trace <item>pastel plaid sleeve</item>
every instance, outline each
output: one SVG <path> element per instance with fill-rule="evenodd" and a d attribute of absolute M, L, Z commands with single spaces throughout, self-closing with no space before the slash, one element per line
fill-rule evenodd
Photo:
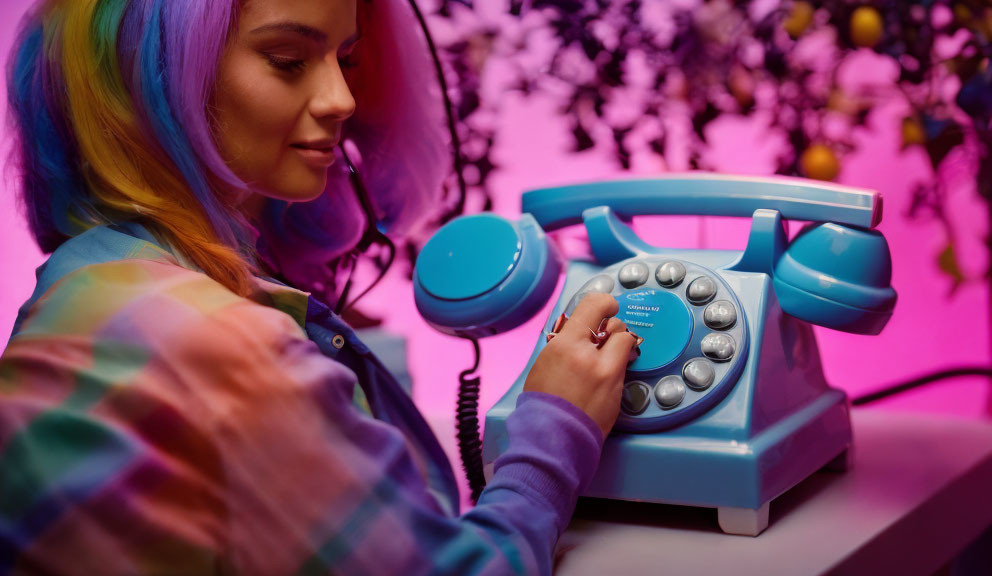
<path fill-rule="evenodd" d="M 572 511 L 578 491 L 595 469 L 602 439 L 594 423 L 565 401 L 541 394 L 524 394 L 509 424 L 510 448 L 497 462 L 495 476 L 476 507 L 461 517 L 446 516 L 436 504 L 401 432 L 369 416 L 354 404 L 354 372 L 321 354 L 292 316 L 234 296 L 200 274 L 156 262 L 127 261 L 91 266 L 65 278 L 42 299 L 0 360 L 0 573 L 113 574 L 550 574 L 552 550 Z"/>

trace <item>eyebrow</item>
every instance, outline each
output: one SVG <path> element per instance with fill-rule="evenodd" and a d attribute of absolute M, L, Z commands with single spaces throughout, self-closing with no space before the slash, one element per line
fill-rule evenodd
<path fill-rule="evenodd" d="M 323 42 L 327 40 L 326 34 L 315 28 L 300 23 L 292 22 L 279 22 L 261 26 L 251 31 L 252 34 L 274 31 L 280 31 L 292 33 L 314 41 Z"/>
<path fill-rule="evenodd" d="M 305 38 L 319 42 L 326 42 L 328 36 L 318 29 L 296 22 L 280 22 L 271 24 L 264 25 L 251 31 L 252 34 L 274 31 L 280 31 L 293 33 Z M 349 48 L 360 40 L 361 36 L 361 32 L 357 31 L 342 42 L 342 47 Z"/>

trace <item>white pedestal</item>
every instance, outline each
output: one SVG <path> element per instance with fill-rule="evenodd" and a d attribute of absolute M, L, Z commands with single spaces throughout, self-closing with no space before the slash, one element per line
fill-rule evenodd
<path fill-rule="evenodd" d="M 582 502 L 576 518 L 559 542 L 556 575 L 646 574 L 693 574 L 774 575 L 871 574 L 930 575 L 939 569 L 992 524 L 992 423 L 858 409 L 853 411 L 854 442 L 853 465 L 846 473 L 820 471 L 771 503 L 771 524 L 755 539 L 721 533 L 715 510 L 653 504 L 599 500 Z M 744 530 L 762 518 L 752 511 L 745 519 L 724 515 L 731 523 L 742 522 Z"/>

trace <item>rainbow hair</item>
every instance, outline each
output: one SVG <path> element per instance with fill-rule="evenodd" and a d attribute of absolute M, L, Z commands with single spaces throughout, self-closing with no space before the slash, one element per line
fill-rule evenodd
<path fill-rule="evenodd" d="M 91 227 L 134 220 L 146 225 L 187 260 L 238 294 L 247 294 L 256 259 L 256 242 L 264 260 L 290 281 L 308 289 L 326 282 L 327 264 L 355 244 L 362 233 L 361 211 L 352 195 L 341 193 L 348 179 L 340 164 L 330 170 L 327 191 L 314 202 L 294 204 L 270 200 L 256 231 L 236 209 L 246 187 L 222 160 L 212 136 L 208 107 L 225 43 L 235 27 L 242 0 L 43 0 L 24 18 L 7 69 L 8 98 L 14 132 L 14 158 L 22 178 L 21 197 L 33 235 L 46 253 Z M 411 43 L 422 42 L 411 15 L 401 11 L 405 1 L 359 2 L 364 47 L 354 83 L 359 106 L 345 133 L 362 149 L 367 179 L 382 223 L 392 235 L 414 230 L 431 204 L 435 204 L 447 166 L 438 95 L 431 89 L 433 72 L 424 50 L 409 50 Z"/>
<path fill-rule="evenodd" d="M 229 30 L 234 24 L 238 0 L 51 0 L 40 3 L 23 21 L 7 70 L 8 95 L 15 136 L 15 157 L 22 180 L 21 197 L 32 233 L 44 251 L 51 252 L 67 239 L 95 226 L 136 219 L 148 224 L 195 266 L 239 294 L 247 294 L 252 240 L 251 229 L 234 207 L 234 199 L 217 192 L 226 184 L 234 191 L 243 187 L 221 158 L 212 139 L 206 108 Z"/>

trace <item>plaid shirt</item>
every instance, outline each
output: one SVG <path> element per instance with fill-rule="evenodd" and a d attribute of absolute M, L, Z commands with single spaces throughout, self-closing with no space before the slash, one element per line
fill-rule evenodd
<path fill-rule="evenodd" d="M 38 289 L 20 313 L 14 335 L 0 361 L 0 573 L 115 574 L 467 574 L 550 573 L 555 542 L 569 520 L 577 495 L 597 466 L 602 438 L 592 420 L 560 398 L 525 392 L 508 424 L 509 444 L 477 506 L 459 517 L 453 473 L 437 442 L 408 397 L 344 323 L 305 293 L 259 279 L 251 298 L 238 297 L 200 272 L 185 267 L 141 228 L 133 226 L 96 228 L 65 243 L 39 271 Z"/>

